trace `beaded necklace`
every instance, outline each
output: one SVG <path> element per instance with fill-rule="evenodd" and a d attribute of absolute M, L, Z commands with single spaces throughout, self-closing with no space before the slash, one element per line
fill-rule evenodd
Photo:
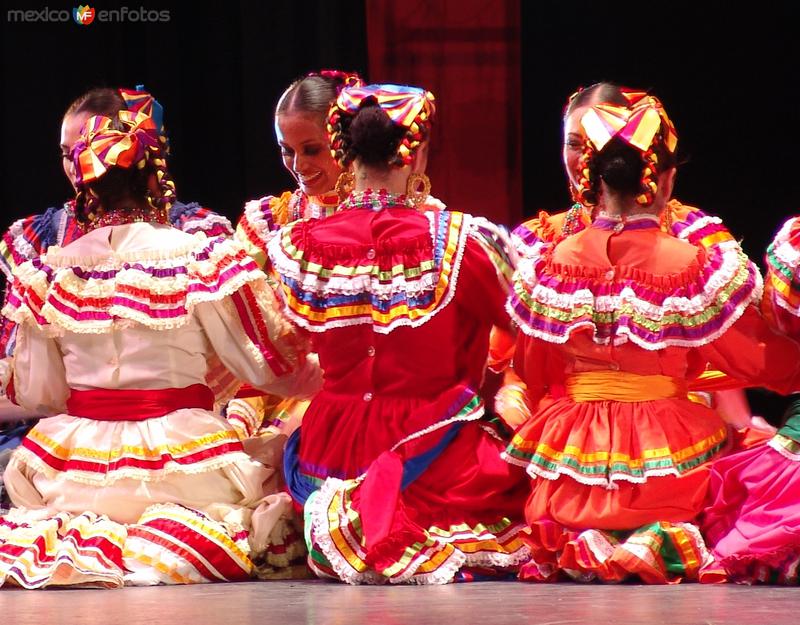
<path fill-rule="evenodd" d="M 124 225 L 132 223 L 149 223 L 170 224 L 167 210 L 159 208 L 149 208 L 125 208 L 108 211 L 104 211 L 98 216 L 82 226 L 85 233 L 101 227 Z"/>
<path fill-rule="evenodd" d="M 340 206 L 340 210 L 369 209 L 367 210 L 378 211 L 389 208 L 415 208 L 405 194 L 390 193 L 385 188 L 378 191 L 367 189 L 363 191 L 351 193 Z"/>

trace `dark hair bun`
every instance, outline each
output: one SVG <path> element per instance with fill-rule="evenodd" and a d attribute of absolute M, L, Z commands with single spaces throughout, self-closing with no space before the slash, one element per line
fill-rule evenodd
<path fill-rule="evenodd" d="M 396 126 L 385 112 L 375 103 L 366 103 L 353 118 L 348 130 L 350 155 L 354 158 L 358 158 L 363 164 L 372 166 L 389 164 L 396 154 L 400 141 L 405 133 L 404 129 Z"/>
<path fill-rule="evenodd" d="M 594 168 L 597 175 L 612 189 L 620 193 L 628 195 L 636 195 L 640 193 L 641 183 L 644 164 L 641 152 L 617 139 L 613 139 L 595 157 Z"/>

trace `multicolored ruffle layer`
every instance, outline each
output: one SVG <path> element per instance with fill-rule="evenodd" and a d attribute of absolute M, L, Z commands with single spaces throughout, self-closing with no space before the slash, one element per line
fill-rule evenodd
<path fill-rule="evenodd" d="M 532 524 L 530 539 L 532 559 L 522 567 L 519 577 L 522 581 L 554 581 L 561 575 L 582 582 L 594 581 L 619 582 L 631 577 L 637 577 L 645 583 L 658 584 L 678 583 L 682 580 L 697 580 L 702 568 L 708 565 L 712 559 L 698 528 L 692 524 L 660 522 L 639 528 L 632 532 L 607 531 L 592 529 L 581 531 L 567 529 L 552 521 L 542 520 Z"/>
<path fill-rule="evenodd" d="M 564 212 L 551 215 L 541 210 L 536 217 L 522 223 L 512 231 L 511 236 L 515 248 L 520 256 L 538 255 L 545 249 L 562 238 L 580 232 L 593 222 L 591 209 L 577 203 Z M 694 221 L 706 215 L 697 208 L 685 205 L 676 200 L 670 200 L 665 208 L 661 221 L 662 230 L 678 236 L 690 218 Z"/>
<path fill-rule="evenodd" d="M 561 237 L 578 232 L 591 223 L 590 210 L 576 203 L 563 214 L 551 215 L 544 211 L 540 211 L 537 216 L 518 225 L 511 233 L 512 242 L 518 254 L 522 257 L 538 255 L 545 249 L 554 243 Z"/>
<path fill-rule="evenodd" d="M 243 581 L 248 579 L 253 571 L 247 530 L 242 527 L 215 521 L 202 512 L 176 504 L 158 504 L 147 509 L 137 523 L 127 527 L 127 538 L 124 545 L 124 564 L 127 570 L 126 583 L 134 585 L 206 583 L 220 581 Z"/>
<path fill-rule="evenodd" d="M 41 255 L 51 246 L 64 246 L 81 237 L 83 233 L 71 213 L 70 202 L 61 207 L 50 207 L 43 213 L 27 217 L 13 223 L 0 239 L 0 270 L 4 273 L 9 284 L 13 281 L 13 274 L 20 265 Z M 170 220 L 173 226 L 189 234 L 202 232 L 211 237 L 232 235 L 233 230 L 228 219 L 194 203 L 184 204 L 176 201 L 170 210 Z M 0 320 L 0 353 L 11 355 L 14 350 L 16 323 L 3 316 Z"/>
<path fill-rule="evenodd" d="M 10 466 L 18 466 L 23 473 L 28 469 L 39 472 L 52 479 L 63 478 L 97 487 L 110 486 L 121 479 L 133 479 L 143 481 L 158 481 L 173 473 L 195 474 L 210 471 L 248 461 L 237 432 L 211 413 L 198 409 L 187 415 L 185 410 L 144 421 L 95 421 L 63 415 L 39 421 L 23 440 L 10 462 Z"/>
<path fill-rule="evenodd" d="M 310 198 L 298 189 L 293 192 L 287 191 L 278 196 L 266 196 L 246 203 L 241 217 L 236 227 L 235 236 L 261 267 L 265 267 L 268 260 L 266 247 L 281 226 L 304 217 L 323 218 L 332 215 L 338 207 L 338 196 L 325 196 L 318 198 Z"/>
<path fill-rule="evenodd" d="M 772 310 L 773 314 L 779 318 L 783 315 L 787 314 L 794 318 L 800 318 L 800 217 L 794 217 L 786 222 L 781 228 L 773 241 L 769 246 L 766 253 L 767 273 L 764 305 Z"/>
<path fill-rule="evenodd" d="M 512 568 L 527 560 L 529 553 L 522 537 L 526 525 L 505 519 L 491 525 L 464 523 L 447 527 L 432 526 L 424 529 L 420 537 L 408 536 L 409 542 L 397 551 L 399 558 L 386 553 L 368 555 L 364 546 L 359 514 L 352 506 L 352 494 L 359 484 L 357 480 L 344 481 L 329 477 L 319 491 L 315 492 L 305 505 L 310 524 L 309 536 L 312 568 L 324 577 L 333 577 L 351 584 L 381 584 L 385 583 L 440 584 L 451 582 L 458 570 L 465 566 Z M 405 536 L 393 536 L 393 542 L 402 542 Z M 377 558 L 382 564 L 378 571 L 373 565 Z"/>
<path fill-rule="evenodd" d="M 762 285 L 760 274 L 718 219 L 706 216 L 698 211 L 687 214 L 686 220 L 675 226 L 677 236 L 705 250 L 702 264 L 689 268 L 677 276 L 650 276 L 631 268 L 620 267 L 611 278 L 606 273 L 577 266 L 563 266 L 552 261 L 553 248 L 545 249 L 541 254 L 521 259 L 513 284 L 513 292 L 507 303 L 508 312 L 526 334 L 553 343 L 565 343 L 576 330 L 590 329 L 597 344 L 619 344 L 629 340 L 645 349 L 654 350 L 672 346 L 695 347 L 709 343 L 725 332 L 744 312 L 749 304 L 760 300 Z"/>
<path fill-rule="evenodd" d="M 149 251 L 145 253 L 122 253 L 106 259 L 88 258 L 72 258 L 50 253 L 21 265 L 18 270 L 2 314 L 19 323 L 27 321 L 37 325 L 49 335 L 59 335 L 66 331 L 78 333 L 108 333 L 120 321 L 136 322 L 152 329 L 165 329 L 178 327 L 188 322 L 193 308 L 202 302 L 219 301 L 248 284 L 257 292 L 266 288 L 263 275 L 254 262 L 238 244 L 223 237 L 210 238 L 198 233 L 190 244 L 159 254 Z"/>
<path fill-rule="evenodd" d="M 76 220 L 71 217 L 70 202 L 63 206 L 51 207 L 44 212 L 15 221 L 0 239 L 0 267 L 9 282 L 13 279 L 12 275 L 18 266 L 41 255 L 52 245 L 64 246 L 83 235 Z M 194 202 L 186 204 L 176 201 L 170 209 L 170 221 L 172 226 L 190 234 L 203 231 L 209 237 L 233 235 L 233 229 L 228 219 Z"/>
<path fill-rule="evenodd" d="M 129 585 L 181 584 L 247 580 L 254 574 L 248 530 L 237 521 L 217 521 L 200 511 L 176 504 L 156 504 L 148 508 L 135 524 L 126 525 L 112 521 L 106 516 L 88 512 L 76 516 L 65 512 L 46 517 L 45 511 L 14 510 L 0 518 L 0 585 L 15 585 L 30 589 L 52 586 L 88 586 L 112 588 Z M 275 545 L 282 552 L 290 548 L 292 558 L 297 556 L 300 543 Z"/>
<path fill-rule="evenodd" d="M 645 402 L 637 405 L 636 417 L 631 412 L 630 404 L 615 406 L 613 410 L 583 409 L 567 397 L 556 401 L 534 420 L 526 423 L 517 431 L 502 456 L 508 462 L 524 467 L 531 477 L 553 480 L 565 475 L 583 484 L 615 488 L 615 482 L 645 483 L 650 478 L 669 475 L 680 476 L 710 460 L 721 451 L 727 439 L 727 430 L 712 411 L 705 411 L 689 402 L 670 402 L 668 407 L 660 406 L 661 402 Z M 613 423 L 628 425 L 629 430 L 615 435 L 613 447 L 607 433 L 613 430 Z M 674 422 L 665 427 L 667 411 Z"/>
<path fill-rule="evenodd" d="M 236 226 L 235 237 L 260 267 L 264 268 L 267 264 L 268 259 L 266 251 L 266 246 L 280 227 L 288 222 L 288 205 L 293 193 L 288 191 L 278 196 L 268 196 L 247 202 L 244 207 L 243 212 Z"/>
<path fill-rule="evenodd" d="M 127 535 L 126 526 L 110 521 L 106 516 L 87 513 L 75 516 L 65 512 L 49 517 L 17 509 L 0 518 L 0 586 L 15 585 L 28 589 L 56 586 L 76 585 L 112 588 L 122 586 L 124 576 L 122 551 Z"/>
<path fill-rule="evenodd" d="M 195 202 L 184 204 L 180 202 L 175 202 L 169 212 L 170 224 L 188 234 L 203 232 L 209 237 L 226 236 L 232 236 L 234 232 L 232 225 L 228 218 L 203 207 Z"/>
<path fill-rule="evenodd" d="M 59 234 L 63 235 L 68 217 L 68 213 L 64 207 L 50 207 L 44 213 L 31 216 L 15 221 L 0 239 L 0 267 L 10 283 L 13 279 L 13 273 L 19 265 L 38 256 L 50 246 L 59 244 Z M 73 238 L 80 236 L 77 223 L 72 220 L 75 233 Z"/>
<path fill-rule="evenodd" d="M 442 211 L 430 211 L 425 214 L 430 223 L 430 242 L 416 242 L 405 249 L 383 249 L 371 258 L 355 258 L 346 263 L 337 261 L 314 249 L 310 235 L 313 222 L 301 221 L 286 229 L 269 244 L 269 252 L 274 268 L 281 277 L 290 317 L 300 326 L 314 332 L 322 332 L 335 327 L 371 324 L 375 332 L 385 334 L 400 326 L 418 327 L 449 304 L 455 294 L 460 264 L 468 238 L 474 238 L 494 264 L 499 275 L 508 279 L 512 270 L 513 254 L 505 234 L 496 226 L 485 220 L 461 213 Z"/>

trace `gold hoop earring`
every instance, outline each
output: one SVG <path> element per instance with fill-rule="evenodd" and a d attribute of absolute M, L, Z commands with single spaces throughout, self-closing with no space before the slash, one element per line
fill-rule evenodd
<path fill-rule="evenodd" d="M 406 196 L 416 209 L 420 207 L 429 196 L 431 188 L 431 183 L 429 177 L 423 173 L 412 173 L 408 179 L 406 187 Z"/>
<path fill-rule="evenodd" d="M 353 191 L 355 187 L 355 177 L 352 172 L 345 170 L 340 173 L 335 186 L 335 190 L 337 193 L 340 200 L 341 201 L 345 200 Z"/>

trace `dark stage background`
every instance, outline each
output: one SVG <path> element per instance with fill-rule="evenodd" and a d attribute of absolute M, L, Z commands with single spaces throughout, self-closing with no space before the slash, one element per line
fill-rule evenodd
<path fill-rule="evenodd" d="M 8 9 L 72 9 L 76 4 L 57 2 L 3 2 L 3 199 L 0 225 L 67 199 L 70 189 L 61 169 L 58 145 L 61 115 L 71 100 L 89 87 L 144 84 L 163 103 L 173 151 L 170 163 L 182 200 L 196 200 L 235 219 L 244 200 L 293 187 L 274 145 L 271 114 L 276 99 L 291 80 L 309 70 L 330 66 L 357 70 L 379 80 L 416 82 L 434 90 L 441 119 L 432 149 L 433 192 L 453 208 L 479 213 L 510 225 L 539 210 L 561 211 L 569 201 L 560 161 L 561 112 L 566 98 L 576 87 L 604 79 L 650 89 L 661 97 L 679 132 L 679 148 L 687 161 L 678 174 L 676 197 L 722 217 L 752 257 L 759 258 L 781 220 L 798 210 L 800 101 L 797 73 L 800 62 L 796 32 L 800 11 L 794 1 L 774 2 L 733 10 L 730 2 L 609 3 L 571 0 L 275 0 L 271 2 L 225 2 L 210 6 L 134 1 L 129 6 L 171 11 L 168 23 L 10 23 Z M 776 413 L 784 403 L 759 392 L 751 394 L 757 411 Z M 107 4 L 91 4 L 97 10 L 121 6 Z M 470 142 L 470 128 L 481 129 Z"/>

